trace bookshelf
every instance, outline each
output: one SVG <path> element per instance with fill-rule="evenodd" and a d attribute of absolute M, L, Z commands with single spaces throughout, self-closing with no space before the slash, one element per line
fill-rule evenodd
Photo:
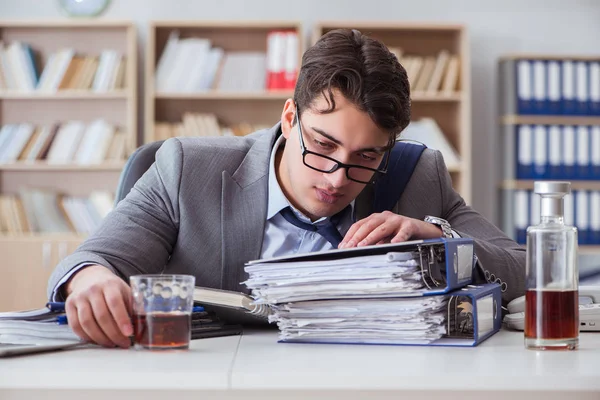
<path fill-rule="evenodd" d="M 167 138 L 175 135 L 192 136 L 227 134 L 243 135 L 259 127 L 270 127 L 279 121 L 284 102 L 293 95 L 293 86 L 281 87 L 277 85 L 269 85 L 268 72 L 272 67 L 272 54 L 279 54 L 278 72 L 286 64 L 293 72 L 294 83 L 303 50 L 302 30 L 301 23 L 294 21 L 268 21 L 264 22 L 242 21 L 154 21 L 150 23 L 146 54 L 145 109 L 144 142 L 150 142 Z M 279 50 L 273 51 L 276 46 L 269 41 L 273 32 L 289 33 L 290 42 L 279 41 Z M 233 80 L 232 70 L 252 85 L 247 85 Z M 175 79 L 178 74 L 189 77 L 185 82 Z M 189 62 L 190 58 L 196 57 L 197 63 Z M 245 68 L 239 70 L 240 59 Z M 236 127 L 226 132 L 224 127 Z M 190 48 L 195 50 L 186 56 Z M 237 128 L 243 125 L 245 129 Z"/>
<path fill-rule="evenodd" d="M 320 36 L 331 30 L 341 28 L 353 28 L 381 41 L 396 54 L 407 71 L 411 84 L 412 116 L 413 121 L 431 118 L 437 126 L 435 133 L 431 137 L 442 137 L 456 156 L 456 162 L 450 164 L 448 154 L 443 154 L 452 178 L 454 187 L 469 204 L 471 200 L 471 125 L 470 104 L 471 100 L 470 83 L 470 65 L 468 39 L 465 27 L 460 25 L 437 24 L 399 23 L 356 21 L 320 21 L 314 26 L 312 43 L 316 42 Z M 417 131 L 411 129 L 419 124 L 412 124 L 403 132 L 408 135 L 408 128 L 417 136 Z M 432 148 L 437 148 L 437 143 L 425 143 Z"/>
<path fill-rule="evenodd" d="M 579 248 L 581 254 L 596 254 L 600 252 L 600 56 L 589 56 L 538 54 L 509 54 L 499 59 L 499 132 L 503 158 L 503 172 L 499 186 L 502 229 L 510 236 L 521 243 L 525 243 L 527 226 L 539 223 L 540 199 L 533 191 L 535 180 L 565 180 L 571 182 L 572 194 L 565 198 L 565 223 L 579 227 Z"/>
<path fill-rule="evenodd" d="M 74 251 L 87 235 L 80 228 L 97 222 L 103 213 L 96 213 L 94 222 L 80 215 L 74 223 L 75 209 L 82 212 L 83 202 L 68 211 L 65 201 L 70 198 L 87 199 L 97 192 L 108 193 L 102 200 L 105 208 L 111 204 L 109 195 L 114 193 L 126 158 L 137 146 L 137 36 L 135 24 L 128 21 L 90 20 L 15 20 L 0 22 L 0 176 L 0 252 L 3 256 L 0 265 L 5 290 L 0 295 L 0 311 L 41 307 L 46 300 L 46 288 L 48 277 L 60 259 Z M 51 223 L 32 220 L 48 214 L 46 206 L 66 217 L 69 232 L 53 231 Z M 27 209 L 24 192 L 38 191 L 37 198 Z M 58 141 L 62 134 L 70 125 L 72 141 Z M 42 192 L 53 194 L 40 201 Z M 41 141 L 34 155 L 35 140 Z M 40 138 L 45 134 L 44 144 Z"/>

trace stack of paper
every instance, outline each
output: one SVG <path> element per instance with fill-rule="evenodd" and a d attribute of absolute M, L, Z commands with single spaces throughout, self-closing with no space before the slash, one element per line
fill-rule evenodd
<path fill-rule="evenodd" d="M 442 297 L 424 297 L 420 298 L 386 299 L 331 300 L 298 302 L 274 306 L 275 312 L 270 318 L 277 322 L 280 329 L 280 339 L 285 340 L 314 342 L 348 343 L 404 343 L 425 344 L 441 338 L 446 332 L 446 318 L 447 300 Z"/>
<path fill-rule="evenodd" d="M 245 267 L 250 277 L 245 283 L 257 298 L 256 303 L 272 304 L 295 301 L 326 299 L 368 297 L 393 297 L 412 294 L 424 288 L 418 254 L 414 252 L 388 252 L 387 254 L 328 260 L 294 262 L 258 263 Z"/>
<path fill-rule="evenodd" d="M 385 254 L 337 258 L 332 254 L 331 258 L 308 261 L 286 260 L 277 263 L 272 260 L 258 261 L 245 266 L 250 278 L 245 283 L 251 290 L 257 304 L 270 304 L 273 312 L 269 320 L 277 323 L 280 330 L 280 341 L 291 341 L 331 343 L 403 343 L 426 344 L 441 338 L 446 332 L 447 298 L 443 296 L 421 296 L 426 289 L 422 276 L 421 259 L 417 251 L 398 252 L 390 251 Z"/>
<path fill-rule="evenodd" d="M 79 341 L 79 337 L 74 333 L 66 323 L 66 318 L 64 313 L 54 312 L 46 308 L 24 311 L 0 313 L 0 343 L 40 343 L 53 342 L 60 340 Z"/>

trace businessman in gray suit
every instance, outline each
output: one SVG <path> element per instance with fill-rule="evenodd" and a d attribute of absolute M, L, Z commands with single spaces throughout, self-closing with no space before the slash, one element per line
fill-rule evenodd
<path fill-rule="evenodd" d="M 246 291 L 240 283 L 246 279 L 242 265 L 249 260 L 288 254 L 446 236 L 474 237 L 479 262 L 478 281 L 495 281 L 501 283 L 505 302 L 524 293 L 525 251 L 467 205 L 454 189 L 440 152 L 428 149 L 423 153 L 402 196 L 392 212 L 369 214 L 373 193 L 371 183 L 397 136 L 410 122 L 410 91 L 406 71 L 384 45 L 355 31 L 337 30 L 326 34 L 304 54 L 294 96 L 285 102 L 279 122 L 272 128 L 243 137 L 177 138 L 167 140 L 157 153 L 155 163 L 130 192 L 106 218 L 97 231 L 57 266 L 49 281 L 48 294 L 52 300 L 66 300 L 66 311 L 71 328 L 83 339 L 103 345 L 127 347 L 132 330 L 130 319 L 131 295 L 127 280 L 133 274 L 164 273 L 193 274 L 200 286 Z M 339 243 L 319 231 L 333 225 L 344 239 Z"/>

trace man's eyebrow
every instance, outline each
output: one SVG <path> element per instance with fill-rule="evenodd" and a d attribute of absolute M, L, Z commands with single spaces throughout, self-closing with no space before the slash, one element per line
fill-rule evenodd
<path fill-rule="evenodd" d="M 310 128 L 314 131 L 331 141 L 338 145 L 343 146 L 343 143 L 321 129 L 316 127 L 311 126 Z M 371 147 L 359 149 L 358 152 L 372 152 L 382 154 L 386 152 L 389 148 L 389 146 L 383 146 L 381 147 Z"/>

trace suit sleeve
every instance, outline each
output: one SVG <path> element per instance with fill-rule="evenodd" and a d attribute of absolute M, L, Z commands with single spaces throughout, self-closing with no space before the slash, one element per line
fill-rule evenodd
<path fill-rule="evenodd" d="M 461 196 L 453 189 L 451 179 L 440 153 L 436 151 L 435 154 L 440 184 L 443 208 L 443 218 L 447 220 L 455 231 L 462 237 L 468 237 L 474 239 L 475 251 L 478 261 L 475 283 L 496 282 L 502 286 L 502 295 L 504 305 L 516 297 L 524 295 L 524 290 L 526 254 L 525 247 L 508 238 L 500 229 L 486 219 L 465 203 Z"/>
<path fill-rule="evenodd" d="M 127 196 L 108 214 L 94 234 L 82 243 L 76 251 L 61 261 L 56 267 L 49 280 L 47 292 L 49 299 L 55 291 L 58 284 L 70 271 L 83 263 L 99 264 L 109 269 L 125 280 L 135 274 L 160 273 L 164 268 L 176 243 L 179 227 L 179 194 L 183 163 L 183 149 L 178 139 L 169 139 L 158 150 L 154 164 L 138 181 Z"/>

